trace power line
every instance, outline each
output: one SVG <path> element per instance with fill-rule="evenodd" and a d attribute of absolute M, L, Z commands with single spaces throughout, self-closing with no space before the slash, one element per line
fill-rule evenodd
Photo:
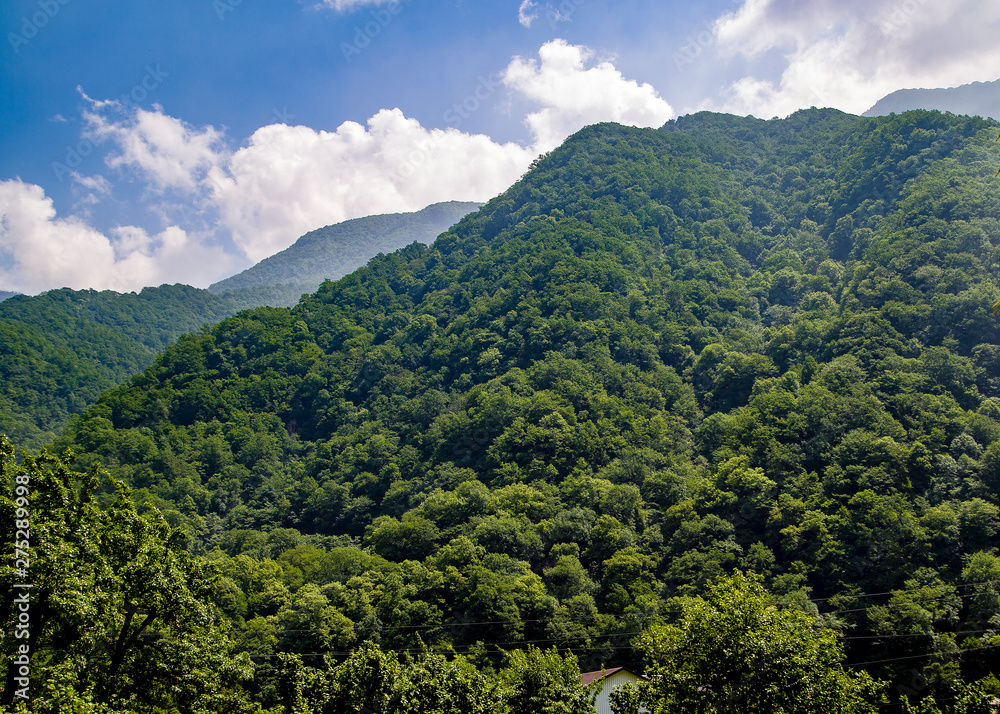
<path fill-rule="evenodd" d="M 504 647 L 553 644 L 558 651 L 577 653 L 604 651 L 634 650 L 632 644 L 612 645 L 614 638 L 641 636 L 642 631 L 620 631 L 595 634 L 594 639 L 607 639 L 608 643 L 597 645 L 559 647 L 557 643 L 567 638 L 557 637 L 485 643 L 480 642 L 460 648 L 448 647 L 445 652 L 456 655 L 466 655 L 482 652 L 481 647 L 495 647 L 498 655 Z M 377 628 L 379 632 L 430 630 L 446 630 L 470 626 L 505 625 L 521 625 L 535 623 L 554 623 L 559 621 L 549 618 L 525 618 L 502 620 L 473 620 L 422 625 L 405 625 Z M 926 653 L 899 657 L 848 663 L 843 667 L 858 667 L 952 655 L 965 656 L 996 647 L 1000 645 L 986 645 L 951 653 Z M 983 634 L 996 631 L 991 629 L 947 631 L 936 633 L 911 633 L 890 635 L 836 636 L 841 641 L 881 640 L 942 635 Z M 355 650 L 333 651 L 323 653 L 297 653 L 289 652 L 251 655 L 252 658 L 271 659 L 284 654 L 296 654 L 301 657 L 350 656 Z M 874 593 L 847 594 L 840 597 L 857 599 L 923 591 L 929 589 L 925 586 L 914 588 Z M 1000 583 L 1000 578 L 946 586 L 957 589 Z M 978 593 L 941 592 L 931 598 L 953 597 L 963 600 Z M 564 622 L 596 621 L 599 614 L 562 618 Z M 891 607 L 887 604 L 849 610 L 840 610 L 820 614 L 843 614 L 866 611 L 876 607 Z M 392 650 L 398 653 L 419 653 L 431 651 L 430 646 L 419 648 L 406 648 Z M 636 625 L 661 618 L 661 614 L 632 618 Z M 279 630 L 276 635 L 315 631 L 304 629 Z M 825 598 L 807 599 L 798 602 L 824 603 L 837 596 Z M 774 604 L 778 607 L 793 608 L 797 603 Z M 681 603 L 671 603 L 679 608 Z"/>
<path fill-rule="evenodd" d="M 855 667 L 872 664 L 876 664 L 917 659 L 923 659 L 938 656 L 932 653 L 925 653 L 925 654 L 900 657 L 852 663 L 848 663 L 843 666 Z M 994 649 L 1000 646 L 1000 644 L 996 645 L 986 645 L 979 647 L 947 654 L 963 655 L 975 653 L 988 649 Z"/>
<path fill-rule="evenodd" d="M 552 616 L 544 618 L 522 618 L 502 620 L 467 620 L 418 625 L 392 625 L 379 628 L 380 632 L 406 630 L 452 629 L 468 626 L 493 625 L 509 625 L 557 622 Z M 840 597 L 857 599 L 916 592 L 933 588 L 923 586 L 915 588 L 873 593 L 847 594 L 822 598 L 807 598 L 787 603 L 774 603 L 775 607 L 784 608 L 796 607 L 796 603 L 805 602 L 819 603 Z M 828 611 L 820 615 L 833 615 L 867 611 L 875 607 L 889 607 L 889 603 L 885 605 L 877 605 L 861 608 Z M 563 621 L 572 622 L 595 620 L 605 612 L 596 614 L 559 618 Z M 989 580 L 957 584 L 943 587 L 963 588 L 993 583 L 1000 583 L 1000 579 Z M 950 597 L 963 599 L 977 595 L 977 593 L 960 594 L 956 593 L 942 593 L 931 597 L 935 599 Z M 280 633 L 312 632 L 312 629 L 285 629 Z M 659 615 L 650 615 L 636 619 L 640 622 L 658 619 Z M 958 634 L 945 631 L 937 634 Z M 683 607 L 679 604 L 673 605 L 678 608 Z M 859 638 L 840 638 L 844 639 L 861 639 Z M 894 637 L 887 635 L 883 637 Z"/>
<path fill-rule="evenodd" d="M 992 629 L 987 629 L 983 630 L 972 630 L 950 631 L 887 635 L 873 635 L 845 637 L 842 636 L 838 638 L 845 641 L 850 640 L 863 640 L 886 639 L 913 637 L 932 637 L 936 635 L 954 635 L 965 634 L 992 633 L 997 631 Z"/>

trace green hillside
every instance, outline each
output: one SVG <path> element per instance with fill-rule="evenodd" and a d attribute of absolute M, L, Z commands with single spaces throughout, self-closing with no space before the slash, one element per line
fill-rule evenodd
<path fill-rule="evenodd" d="M 534 165 L 523 179 L 429 245 L 412 244 L 320 289 L 291 309 L 259 308 L 179 340 L 130 383 L 105 394 L 57 443 L 78 453 L 76 469 L 103 464 L 184 533 L 184 547 L 219 570 L 210 598 L 233 627 L 234 650 L 251 656 L 258 677 L 245 689 L 260 705 L 279 711 L 371 711 L 340 699 L 348 679 L 405 666 L 433 672 L 431 653 L 460 654 L 451 673 L 429 680 L 464 683 L 470 661 L 486 672 L 511 665 L 500 653 L 535 646 L 575 653 L 583 670 L 624 665 L 655 675 L 641 695 L 657 711 L 874 711 L 865 671 L 893 712 L 907 693 L 952 702 L 970 696 L 963 679 L 1000 695 L 1000 555 L 1000 323 L 989 308 L 1000 297 L 995 266 L 1000 237 L 997 128 L 987 121 L 924 111 L 873 120 L 815 108 L 772 121 L 705 113 L 684 117 L 657 131 L 603 124 L 584 129 Z M 364 642 L 423 658 L 388 661 Z M 329 669 L 350 654 L 348 669 Z"/>
<path fill-rule="evenodd" d="M 390 253 L 414 242 L 428 244 L 467 214 L 477 209 L 481 204 L 455 201 L 435 204 L 413 213 L 378 215 L 350 220 L 307 233 L 288 248 L 237 275 L 209 286 L 210 291 L 221 294 L 235 289 L 274 285 L 285 292 L 284 306 L 293 306 L 302 294 L 314 292 L 325 279 L 337 279 L 361 267 L 379 253 Z"/>
<path fill-rule="evenodd" d="M 49 443 L 65 427 L 68 418 L 94 403 L 102 392 L 124 382 L 150 365 L 155 357 L 179 337 L 248 308 L 295 305 L 303 294 L 313 292 L 328 274 L 338 277 L 358 267 L 380 251 L 389 252 L 415 241 L 428 243 L 479 204 L 452 202 L 432 205 L 416 213 L 373 216 L 314 231 L 283 252 L 234 277 L 212 286 L 212 292 L 181 285 L 146 288 L 137 294 L 59 289 L 33 297 L 0 291 L 0 354 L 10 355 L 0 367 L 0 429 L 23 447 L 37 448 Z"/>
<path fill-rule="evenodd" d="M 0 303 L 0 426 L 0 433 L 5 433 L 25 447 L 37 448 L 48 443 L 65 427 L 69 417 L 94 403 L 102 392 L 120 384 L 152 364 L 154 358 L 181 335 L 215 323 L 247 307 L 257 307 L 256 296 L 246 291 L 220 296 L 185 285 L 163 286 L 125 294 L 106 291 L 56 289 L 37 296 L 16 295 Z"/>

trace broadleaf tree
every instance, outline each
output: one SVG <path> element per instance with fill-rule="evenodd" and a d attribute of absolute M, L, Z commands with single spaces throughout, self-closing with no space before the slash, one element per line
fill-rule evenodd
<path fill-rule="evenodd" d="M 113 496 L 103 509 L 94 494 L 103 475 L 99 472 L 81 473 L 71 470 L 72 455 L 23 454 L 17 462 L 12 445 L 0 434 L 0 479 L 8 487 L 0 502 L 2 551 L 5 557 L 0 574 L 3 596 L 0 613 L 5 626 L 0 634 L 0 651 L 6 665 L 6 680 L 0 706 L 5 710 L 26 703 L 14 685 L 22 665 L 16 662 L 26 644 L 30 661 L 28 693 L 34 711 L 110 711 L 247 712 L 255 710 L 240 685 L 252 675 L 248 656 L 233 656 L 225 622 L 210 598 L 214 573 L 208 561 L 197 561 L 182 548 L 178 535 L 155 510 L 140 514 L 126 485 L 112 478 Z M 27 637 L 19 638 L 12 622 L 22 609 L 15 601 L 25 589 L 29 594 Z M 30 558 L 15 567 L 15 546 Z"/>

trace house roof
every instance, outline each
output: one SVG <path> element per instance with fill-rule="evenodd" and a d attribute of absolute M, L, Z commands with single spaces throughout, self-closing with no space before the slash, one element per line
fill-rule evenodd
<path fill-rule="evenodd" d="M 599 681 L 619 671 L 628 671 L 621 667 L 612 668 L 604 670 L 585 673 L 581 673 L 581 681 L 582 685 L 586 686 L 596 681 Z"/>

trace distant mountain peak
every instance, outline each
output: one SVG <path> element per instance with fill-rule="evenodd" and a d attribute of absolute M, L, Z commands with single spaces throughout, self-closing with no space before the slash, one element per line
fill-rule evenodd
<path fill-rule="evenodd" d="M 238 289 L 266 286 L 282 286 L 294 297 L 290 304 L 294 304 L 301 293 L 312 293 L 325 279 L 338 279 L 367 264 L 378 253 L 390 253 L 414 242 L 428 244 L 466 215 L 480 207 L 480 203 L 452 201 L 433 204 L 417 212 L 377 215 L 353 219 L 314 230 L 300 237 L 293 245 L 238 274 L 209 286 L 209 291 L 219 294 Z"/>
<path fill-rule="evenodd" d="M 975 82 L 951 88 L 936 88 L 902 89 L 894 92 L 881 99 L 862 116 L 868 117 L 881 116 L 918 109 L 946 111 L 958 115 L 964 115 L 1000 118 L 1000 79 L 988 82 Z"/>

